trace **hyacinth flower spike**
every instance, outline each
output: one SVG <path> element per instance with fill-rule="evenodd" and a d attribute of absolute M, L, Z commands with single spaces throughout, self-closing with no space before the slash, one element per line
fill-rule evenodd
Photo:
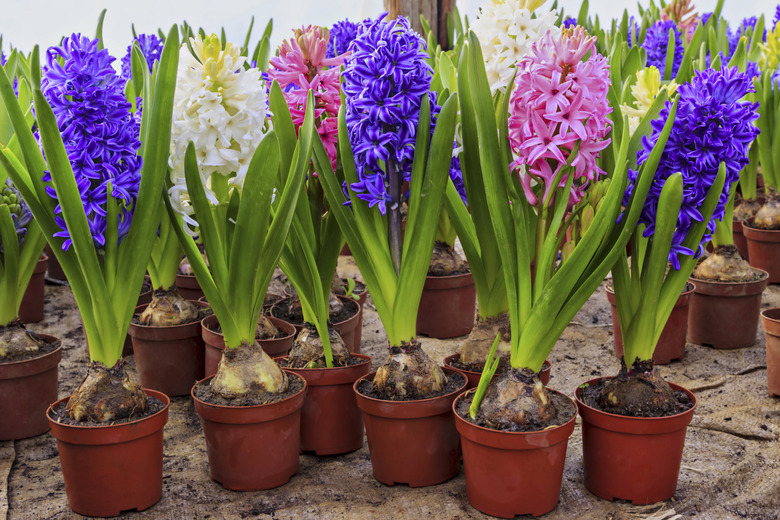
<path fill-rule="evenodd" d="M 296 140 L 279 138 L 266 119 L 266 88 L 259 69 L 242 67 L 247 58 L 239 55 L 238 48 L 229 43 L 223 48 L 216 34 L 205 38 L 195 37 L 190 42 L 199 59 L 192 56 L 186 44 L 181 49 L 182 58 L 174 114 L 177 127 L 171 142 L 172 186 L 166 199 L 166 207 L 198 281 L 219 321 L 226 347 L 210 387 L 212 393 L 227 399 L 283 392 L 288 388 L 287 376 L 256 342 L 256 332 L 267 288 L 286 241 L 310 160 L 315 114 L 312 92 L 308 93 L 305 115 Z M 209 260 L 207 267 L 192 237 L 199 234 Z M 291 120 L 286 103 L 272 100 L 275 110 L 285 112 L 283 120 Z M 228 111 L 222 103 L 212 103 L 215 91 L 231 106 Z M 210 143 L 208 136 L 217 131 L 223 133 L 216 145 Z M 279 86 L 272 86 L 272 92 L 280 93 Z M 178 224 L 178 216 L 183 217 L 183 225 Z"/>
<path fill-rule="evenodd" d="M 334 213 L 369 289 L 388 336 L 390 349 L 388 361 L 380 367 L 373 381 L 377 389 L 384 396 L 418 397 L 441 391 L 446 383 L 446 376 L 424 353 L 415 337 L 417 311 L 431 256 L 438 217 L 451 161 L 457 110 L 457 95 L 450 95 L 444 102 L 431 136 L 431 106 L 428 91 L 432 75 L 420 36 L 413 32 L 404 17 L 389 21 L 384 14 L 377 19 L 364 21 L 349 49 L 351 53 L 343 73 L 345 100 L 339 114 L 339 150 L 347 191 L 342 191 L 342 181 L 333 170 L 322 142 L 315 141 L 314 151 L 315 167 L 320 176 L 330 210 Z M 400 227 L 401 182 L 409 181 L 407 226 L 403 242 Z"/>
<path fill-rule="evenodd" d="M 280 266 L 296 290 L 305 324 L 295 341 L 289 357 L 291 366 L 308 368 L 342 366 L 349 365 L 350 355 L 342 339 L 329 322 L 329 316 L 338 314 L 344 306 L 332 291 L 333 282 L 339 254 L 344 244 L 344 239 L 333 213 L 326 208 L 320 178 L 310 165 L 295 211 L 289 235 L 281 255 Z M 268 72 L 268 77 L 277 82 L 272 87 L 270 105 L 274 127 L 279 138 L 284 143 L 294 143 L 303 122 L 303 117 L 309 92 L 314 97 L 315 127 L 327 151 L 333 168 L 337 166 L 337 116 L 341 102 L 339 75 L 344 55 L 326 58 L 326 49 L 332 49 L 333 40 L 326 29 L 315 26 L 295 30 L 295 37 L 284 41 L 277 56 L 271 59 L 272 68 Z M 345 35 L 336 40 L 336 48 L 343 49 Z"/>
<path fill-rule="evenodd" d="M 572 318 L 600 283 L 625 246 L 639 218 L 661 151 L 660 145 L 640 172 L 640 187 L 635 191 L 622 220 L 618 222 L 624 190 L 628 182 L 627 167 L 630 144 L 625 120 L 611 180 L 587 230 L 562 264 L 554 265 L 553 259 L 562 237 L 566 211 L 573 195 L 584 187 L 574 184 L 577 166 L 573 164 L 578 146 L 594 153 L 594 144 L 600 146 L 597 132 L 587 138 L 584 148 L 574 141 L 568 146 L 549 153 L 566 153 L 560 172 L 548 180 L 541 177 L 537 186 L 525 185 L 519 174 L 510 170 L 509 124 L 503 112 L 495 113 L 478 40 L 471 34 L 466 51 L 461 55 L 459 89 L 463 99 L 464 161 L 467 171 L 474 160 L 481 168 L 490 220 L 495 228 L 508 299 L 511 328 L 511 351 L 508 370 L 492 379 L 499 363 L 489 357 L 470 409 L 471 416 L 494 428 L 514 428 L 520 425 L 545 425 L 558 414 L 537 375 L 552 348 Z M 593 81 L 594 91 L 604 96 L 608 81 L 579 75 L 587 70 L 598 70 L 590 60 L 603 60 L 591 52 L 581 72 L 578 64 L 565 61 L 569 53 L 560 53 L 555 45 L 593 46 L 593 40 L 578 29 L 563 31 L 563 41 L 552 41 L 553 46 L 539 49 L 541 58 L 531 58 L 528 65 L 538 62 L 552 70 L 559 63 L 575 77 L 562 80 Z M 669 121 L 658 141 L 664 144 L 672 125 Z M 527 147 L 529 160 L 537 154 L 535 145 Z M 515 133 L 516 143 L 522 148 L 521 133 Z M 532 260 L 535 265 L 535 277 L 531 276 Z M 593 98 L 591 107 L 598 106 L 597 98 Z M 597 124 L 591 130 L 601 131 L 602 126 Z M 525 91 L 515 88 L 518 96 Z M 537 97 L 544 91 L 537 88 Z M 571 56 L 586 54 L 574 52 Z"/>
<path fill-rule="evenodd" d="M 7 74 L 0 74 L 0 91 L 23 155 L 20 159 L 10 148 L 2 147 L 0 160 L 23 196 L 67 276 L 82 317 L 92 362 L 87 377 L 68 401 L 67 412 L 73 419 L 107 422 L 144 412 L 147 401 L 143 390 L 129 378 L 120 359 L 123 346 L 149 257 L 152 242 L 148 239 L 157 225 L 165 172 L 177 62 L 178 32 L 174 26 L 168 34 L 156 74 L 143 84 L 145 110 L 141 133 L 124 95 L 124 85 L 111 66 L 112 57 L 98 47 L 98 41 L 75 35 L 49 51 L 42 83 L 37 46 L 32 53 L 31 82 L 42 151 L 24 115 L 27 107 L 20 107 Z M 99 120 L 71 117 L 81 112 L 84 103 L 106 109 L 89 113 Z M 111 130 L 98 135 L 96 127 Z M 143 60 L 139 53 L 134 53 L 134 60 Z M 114 120 L 100 120 L 106 114 Z"/>
<path fill-rule="evenodd" d="M 674 119 L 674 127 L 665 147 L 633 238 L 630 268 L 624 251 L 621 259 L 615 263 L 612 270 L 616 304 L 624 340 L 623 365 L 619 374 L 602 389 L 600 400 L 606 411 L 619 410 L 630 415 L 641 414 L 650 407 L 657 407 L 662 413 L 674 410 L 675 402 L 671 389 L 654 369 L 652 360 L 653 352 L 666 322 L 715 226 L 715 220 L 723 219 L 731 188 L 748 159 L 748 148 L 758 132 L 752 122 L 757 118 L 756 105 L 741 99 L 752 90 L 749 77 L 737 68 L 724 68 L 718 71 L 711 69 L 697 73 L 691 82 L 680 86 L 676 119 L 671 116 L 673 105 L 669 102 L 653 123 L 653 130 L 638 154 L 639 165 L 646 162 L 663 126 Z M 631 197 L 635 185 L 634 174 L 631 170 L 631 183 L 625 197 Z"/>

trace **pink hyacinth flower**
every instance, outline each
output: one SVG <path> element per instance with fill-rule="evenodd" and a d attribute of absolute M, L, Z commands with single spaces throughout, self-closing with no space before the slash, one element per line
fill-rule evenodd
<path fill-rule="evenodd" d="M 579 201 L 589 182 L 597 179 L 605 173 L 596 164 L 599 153 L 611 143 L 607 136 L 611 128 L 607 117 L 611 110 L 607 101 L 607 94 L 610 84 L 608 62 L 595 49 L 595 37 L 589 36 L 582 27 L 563 30 L 559 36 L 554 36 L 549 32 L 533 45 L 531 52 L 519 62 L 515 86 L 510 99 L 509 140 L 515 159 L 511 166 L 519 172 L 525 196 L 532 205 L 540 203 L 532 181 L 543 184 L 542 197 L 552 203 L 551 193 L 558 187 L 564 187 L 572 170 L 574 178 L 568 204 L 572 205 Z M 558 186 L 551 186 L 556 176 L 568 164 L 572 165 L 562 176 Z M 575 158 L 570 155 L 579 142 L 579 147 Z M 589 59 L 582 61 L 589 54 Z"/>

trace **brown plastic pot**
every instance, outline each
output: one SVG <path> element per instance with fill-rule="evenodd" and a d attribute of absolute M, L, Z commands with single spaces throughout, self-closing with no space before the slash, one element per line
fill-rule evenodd
<path fill-rule="evenodd" d="M 219 326 L 217 315 L 211 315 L 201 320 L 201 332 L 204 343 L 205 377 L 210 377 L 215 375 L 225 347 L 224 338 L 221 332 L 216 332 Z M 281 338 L 258 340 L 265 353 L 272 357 L 287 355 L 294 341 L 296 333 L 294 325 L 269 315 L 268 319 L 280 330 L 287 334 Z"/>
<path fill-rule="evenodd" d="M 765 309 L 761 314 L 762 327 L 765 332 L 766 342 L 767 378 L 769 394 L 773 396 L 780 396 L 780 308 L 775 308 Z"/>
<path fill-rule="evenodd" d="M 195 382 L 204 378 L 205 362 L 205 351 L 201 328 L 201 320 L 174 326 L 147 326 L 131 323 L 127 333 L 132 339 L 134 355 L 140 381 L 142 386 L 160 391 L 169 396 L 187 396 Z M 135 308 L 135 314 L 141 314 L 148 305 L 141 305 Z M 201 302 L 191 302 L 201 307 L 208 307 L 208 304 Z"/>
<path fill-rule="evenodd" d="M 65 398 L 51 405 L 46 415 L 50 424 L 52 435 L 56 438 L 69 506 L 77 513 L 87 516 L 111 517 L 119 515 L 121 511 L 147 509 L 160 500 L 162 493 L 163 459 L 163 428 L 167 422 L 170 399 L 164 394 L 151 390 L 144 391 L 166 404 L 163 410 L 139 420 L 121 424 L 101 426 L 85 426 L 61 424 L 51 418 L 52 409 L 70 398 Z"/>
<path fill-rule="evenodd" d="M 559 499 L 568 441 L 574 430 L 576 413 L 565 424 L 546 430 L 534 432 L 509 432 L 485 428 L 468 422 L 458 414 L 454 413 L 457 430 L 460 435 L 463 454 L 463 462 L 468 500 L 476 509 L 493 516 L 512 519 L 517 515 L 527 515 L 539 516 L 555 509 Z M 453 404 L 453 412 L 462 397 L 463 393 Z"/>
<path fill-rule="evenodd" d="M 427 276 L 421 297 L 417 316 L 416 329 L 418 334 L 436 338 L 449 338 L 461 336 L 468 334 L 474 326 L 476 303 L 476 290 L 472 274 L 467 273 L 462 275 L 444 276 Z"/>
<path fill-rule="evenodd" d="M 677 300 L 662 332 L 653 355 L 653 363 L 658 364 L 667 364 L 674 360 L 679 360 L 684 357 L 685 351 L 690 300 L 694 290 L 694 284 L 689 282 Z M 613 330 L 614 348 L 616 356 L 622 359 L 623 353 L 623 345 L 622 336 L 613 287 L 606 287 L 607 297 L 611 307 Z"/>
<path fill-rule="evenodd" d="M 57 281 L 63 282 L 67 280 L 65 275 L 57 259 L 52 250 L 50 245 L 47 243 L 44 248 L 44 254 L 48 256 L 47 272 L 46 276 L 51 279 Z"/>
<path fill-rule="evenodd" d="M 352 387 L 355 381 L 370 372 L 371 357 L 366 355 L 352 354 L 363 361 L 359 364 L 343 367 L 306 369 L 288 368 L 285 369 L 299 375 L 306 380 L 308 388 L 301 415 L 301 450 L 312 452 L 318 455 L 331 455 L 352 452 L 362 447 L 364 436 L 363 420 Z"/>
<path fill-rule="evenodd" d="M 457 368 L 451 365 L 453 363 L 458 362 L 461 354 L 457 353 L 452 355 L 445 357 L 443 361 L 444 366 L 451 368 L 464 374 L 467 378 L 467 389 L 477 388 L 482 372 L 473 371 Z M 549 384 L 551 373 L 551 362 L 546 359 L 539 374 L 541 381 L 545 386 Z"/>
<path fill-rule="evenodd" d="M 765 230 L 752 227 L 753 218 L 743 221 L 743 232 L 747 241 L 747 245 L 751 266 L 766 271 L 769 276 L 768 283 L 780 283 L 780 230 Z"/>
<path fill-rule="evenodd" d="M 439 484 L 456 477 L 460 469 L 459 438 L 452 415 L 452 402 L 466 387 L 467 382 L 464 377 L 463 385 L 451 393 L 436 398 L 408 401 L 393 401 L 376 399 L 362 395 L 357 389 L 362 380 L 373 380 L 374 372 L 356 381 L 353 387 L 364 420 L 374 477 L 386 485 L 407 484 L 411 487 L 421 487 Z M 459 372 L 444 366 L 447 375 Z"/>
<path fill-rule="evenodd" d="M 175 280 L 175 285 L 179 293 L 184 299 L 196 301 L 200 298 L 204 296 L 204 294 L 195 276 L 196 275 L 186 275 L 178 273 L 177 272 Z"/>
<path fill-rule="evenodd" d="M 50 428 L 45 413 L 48 406 L 58 398 L 58 365 L 62 357 L 62 348 L 60 344 L 54 351 L 33 359 L 9 363 L 0 363 L 0 441 L 21 439 L 44 434 Z M 60 342 L 59 338 L 42 334 L 37 335 L 47 343 Z"/>
<path fill-rule="evenodd" d="M 196 412 L 200 416 L 205 438 L 211 478 L 227 489 L 245 491 L 270 489 L 286 483 L 299 469 L 300 432 L 301 412 L 306 391 L 306 384 L 304 379 L 304 387 L 297 393 L 279 402 L 252 406 L 218 406 L 196 399 L 193 386 L 192 395 Z M 204 384 L 209 381 L 210 377 L 197 384 Z M 301 377 L 291 373 L 292 378 Z"/>
<path fill-rule="evenodd" d="M 582 386 L 574 392 L 579 413 L 582 418 L 583 458 L 585 485 L 591 493 L 608 500 L 623 499 L 638 505 L 660 502 L 673 496 L 676 489 L 687 427 L 691 421 L 698 401 L 692 392 L 670 382 L 672 390 L 685 392 L 694 404 L 692 408 L 679 414 L 666 417 L 628 417 L 600 411 L 585 404 L 581 399 Z M 596 378 L 585 383 L 592 384 L 600 379 Z"/>
<path fill-rule="evenodd" d="M 768 283 L 767 272 L 755 269 L 761 272 L 761 278 L 755 281 L 745 282 L 722 282 L 694 279 L 695 289 L 690 299 L 687 340 L 693 343 L 721 349 L 743 348 L 755 345 L 762 294 Z"/>
<path fill-rule="evenodd" d="M 350 353 L 360 353 L 360 343 L 362 340 L 362 308 L 359 304 L 359 302 L 352 299 L 339 296 L 343 304 L 350 307 L 354 313 L 347 319 L 339 322 L 333 323 L 333 327 L 339 334 Z M 270 316 L 276 319 L 292 325 L 295 329 L 295 337 L 303 328 L 303 324 L 294 323 L 290 321 L 285 320 L 285 314 L 280 303 L 286 304 L 290 300 L 285 300 L 271 306 L 270 312 Z"/>
<path fill-rule="evenodd" d="M 22 299 L 19 310 L 19 319 L 24 323 L 30 323 L 43 321 L 44 315 L 45 289 L 45 274 L 48 264 L 48 257 L 43 253 L 35 266 L 31 277 Z"/>

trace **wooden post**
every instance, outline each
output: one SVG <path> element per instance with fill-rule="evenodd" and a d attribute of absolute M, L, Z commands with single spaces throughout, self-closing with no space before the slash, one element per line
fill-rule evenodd
<path fill-rule="evenodd" d="M 447 26 L 446 24 L 447 16 L 452 10 L 455 0 L 384 0 L 384 7 L 389 13 L 390 18 L 395 18 L 401 14 L 410 20 L 413 29 L 425 38 L 420 20 L 420 15 L 424 16 L 430 25 L 432 30 L 437 36 L 437 40 L 443 49 L 449 49 L 449 44 L 447 34 Z"/>

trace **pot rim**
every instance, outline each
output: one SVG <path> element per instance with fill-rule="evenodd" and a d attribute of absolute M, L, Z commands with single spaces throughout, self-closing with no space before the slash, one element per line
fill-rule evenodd
<path fill-rule="evenodd" d="M 424 399 L 405 400 L 399 401 L 374 398 L 363 394 L 358 391 L 358 386 L 364 379 L 372 381 L 377 371 L 372 372 L 359 378 L 354 382 L 353 387 L 355 394 L 360 398 L 378 404 L 386 404 L 403 406 L 404 405 L 412 405 L 422 403 L 428 403 L 455 395 L 464 390 L 468 383 L 468 377 L 459 370 L 452 367 L 447 366 L 442 368 L 458 374 L 464 378 L 463 385 L 459 387 L 451 392 L 437 396 Z"/>
<path fill-rule="evenodd" d="M 691 408 L 677 414 L 660 417 L 641 417 L 627 416 L 606 412 L 592 407 L 583 402 L 581 398 L 582 388 L 586 385 L 591 384 L 604 379 L 613 379 L 607 375 L 591 379 L 579 385 L 575 390 L 575 398 L 580 416 L 586 421 L 586 414 L 592 418 L 597 418 L 603 420 L 621 421 L 625 423 L 632 422 L 635 424 L 641 422 L 648 425 L 655 425 L 660 428 L 661 423 L 684 419 L 686 427 L 689 423 L 698 405 L 698 399 L 693 392 L 675 383 L 667 382 L 673 389 L 685 392 L 694 404 Z M 583 415 L 581 407 L 588 411 Z M 644 432 L 645 433 L 661 433 L 662 431 L 653 432 Z"/>
<path fill-rule="evenodd" d="M 195 396 L 194 391 L 198 385 L 207 381 L 213 379 L 214 375 L 207 377 L 196 382 L 191 389 L 190 394 L 193 402 L 203 407 L 215 410 L 247 410 L 247 411 L 259 409 L 263 407 L 270 407 L 276 405 L 281 405 L 286 404 L 297 397 L 302 393 L 305 393 L 308 387 L 306 380 L 302 376 L 289 371 L 288 369 L 282 368 L 283 371 L 287 372 L 288 376 L 292 375 L 300 379 L 303 383 L 303 388 L 299 391 L 282 400 L 271 403 L 265 403 L 261 404 L 244 406 L 236 405 L 218 405 L 206 402 L 199 399 Z"/>
<path fill-rule="evenodd" d="M 356 357 L 362 360 L 363 362 L 347 366 L 327 367 L 305 368 L 297 368 L 283 367 L 284 370 L 288 370 L 297 373 L 317 373 L 325 370 L 330 371 L 342 370 L 346 371 L 349 369 L 355 369 L 371 362 L 373 358 L 369 355 L 363 354 L 350 353 L 351 357 Z M 287 355 L 274 357 L 273 359 L 278 363 L 279 360 L 284 360 L 289 358 L 289 354 Z"/>
<path fill-rule="evenodd" d="M 556 426 L 552 428 L 534 431 L 520 432 L 512 432 L 484 427 L 470 422 L 460 416 L 457 412 L 457 404 L 470 392 L 475 392 L 477 389 L 470 389 L 457 397 L 452 404 L 452 410 L 453 414 L 456 418 L 456 424 L 458 428 L 465 427 L 479 433 L 479 434 L 496 437 L 500 436 L 517 440 L 525 440 L 530 441 L 533 436 L 546 436 L 559 434 L 564 437 L 548 445 L 553 445 L 563 441 L 569 438 L 573 432 L 579 410 L 575 401 L 572 397 L 553 389 L 547 390 L 566 398 L 574 407 L 574 413 L 570 420 L 565 423 Z M 542 448 L 548 446 L 532 446 L 528 448 Z M 516 447 L 505 446 L 508 449 L 521 449 Z M 483 441 L 479 444 L 485 444 Z M 471 438 L 472 442 L 476 442 Z"/>
<path fill-rule="evenodd" d="M 130 421 L 118 424 L 96 425 L 76 425 L 60 423 L 50 417 L 54 407 L 58 406 L 62 402 L 66 402 L 71 398 L 71 394 L 50 404 L 46 411 L 46 415 L 52 428 L 52 433 L 56 427 L 75 432 L 82 431 L 96 431 L 114 429 L 133 426 L 159 418 L 163 414 L 167 414 L 170 404 L 170 397 L 159 391 L 147 388 L 142 388 L 147 395 L 153 397 L 163 402 L 164 405 L 162 409 L 151 415 Z M 60 439 L 55 435 L 56 438 Z"/>
<path fill-rule="evenodd" d="M 424 284 L 424 289 L 433 290 L 440 290 L 455 289 L 474 286 L 473 275 L 471 271 L 461 274 L 439 276 L 427 274 Z"/>
<path fill-rule="evenodd" d="M 354 303 L 357 307 L 357 311 L 346 319 L 338 322 L 332 323 L 332 326 L 341 326 L 353 320 L 357 320 L 360 315 L 362 308 L 358 301 L 339 294 L 335 296 L 345 304 Z M 296 328 L 295 334 L 297 335 L 297 328 L 299 327 L 303 328 L 304 323 L 298 324 L 285 320 L 285 319 L 274 316 L 273 309 L 280 308 L 277 306 L 281 303 L 289 303 L 290 299 L 289 298 L 285 298 L 274 303 L 268 310 L 268 316 L 289 324 Z"/>
<path fill-rule="evenodd" d="M 460 358 L 460 353 L 454 353 L 444 358 L 443 361 L 444 366 L 464 373 L 477 374 L 481 374 L 481 372 L 473 371 L 457 368 L 447 362 L 458 361 Z M 545 359 L 542 369 L 540 373 L 546 370 L 550 370 L 552 366 L 552 362 L 548 359 Z"/>
<path fill-rule="evenodd" d="M 25 364 L 42 361 L 49 361 L 49 357 L 54 356 L 58 357 L 57 362 L 51 366 L 56 366 L 59 362 L 62 356 L 63 348 L 61 339 L 57 337 L 46 334 L 36 334 L 39 338 L 43 338 L 47 344 L 53 342 L 58 344 L 56 348 L 50 352 L 32 358 L 10 362 L 4 362 L 0 361 L 0 372 L 4 369 L 10 369 L 20 367 Z M 22 376 L 14 376 L 17 377 L 24 377 Z M 55 341 L 50 341 L 49 339 L 53 340 Z"/>
<path fill-rule="evenodd" d="M 702 281 L 691 277 L 690 277 L 681 293 L 680 292 L 680 297 L 687 296 L 694 292 L 696 289 L 696 282 Z M 614 287 L 611 281 L 605 285 L 605 290 L 608 295 L 614 296 Z"/>
<path fill-rule="evenodd" d="M 747 228 L 748 232 L 755 233 L 780 234 L 780 230 L 765 229 L 759 228 L 753 226 L 755 216 L 742 221 L 743 229 Z"/>

